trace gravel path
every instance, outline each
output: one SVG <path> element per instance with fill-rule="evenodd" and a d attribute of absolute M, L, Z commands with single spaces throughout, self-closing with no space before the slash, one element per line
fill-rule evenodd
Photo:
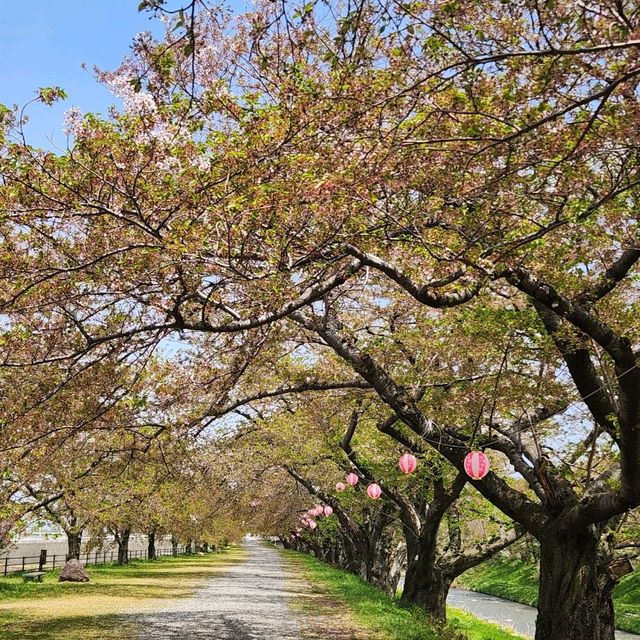
<path fill-rule="evenodd" d="M 127 617 L 123 624 L 129 628 L 132 623 L 139 630 L 132 636 L 140 640 L 302 640 L 303 615 L 291 609 L 289 600 L 298 594 L 305 594 L 305 585 L 298 580 L 285 568 L 281 556 L 274 548 L 248 540 L 244 546 L 247 554 L 246 561 L 232 566 L 211 580 L 209 584 L 188 598 L 171 600 L 157 612 Z"/>

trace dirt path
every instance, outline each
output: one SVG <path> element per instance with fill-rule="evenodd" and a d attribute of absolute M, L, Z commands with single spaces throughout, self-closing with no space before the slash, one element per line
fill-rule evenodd
<path fill-rule="evenodd" d="M 311 615 L 308 598 L 314 597 L 311 587 L 285 563 L 281 554 L 271 547 L 249 540 L 245 545 L 246 561 L 229 567 L 224 573 L 212 578 L 208 584 L 189 597 L 169 600 L 158 610 L 145 614 L 133 614 L 121 617 L 123 626 L 131 637 L 137 640 L 307 640 L 311 638 L 331 638 L 349 640 L 359 638 L 346 624 L 339 629 L 321 629 L 322 618 Z M 300 606 L 306 600 L 308 606 Z"/>

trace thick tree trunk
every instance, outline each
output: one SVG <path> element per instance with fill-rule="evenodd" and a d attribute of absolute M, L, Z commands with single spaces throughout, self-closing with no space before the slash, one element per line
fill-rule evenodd
<path fill-rule="evenodd" d="M 447 509 L 446 517 L 449 541 L 449 549 L 452 551 L 457 553 L 461 551 L 462 547 L 462 539 L 461 532 L 459 511 L 456 502 Z"/>
<path fill-rule="evenodd" d="M 437 526 L 424 529 L 417 544 L 413 536 L 407 536 L 407 543 L 411 542 L 411 551 L 413 557 L 408 556 L 406 576 L 401 601 L 406 604 L 413 604 L 425 609 L 435 620 L 446 621 L 446 600 L 453 578 L 437 566 L 436 562 L 437 530 Z"/>
<path fill-rule="evenodd" d="M 538 614 L 535 640 L 614 640 L 614 612 L 611 594 L 616 579 L 607 571 L 605 562 L 599 557 L 598 548 L 599 536 L 595 527 L 578 531 L 564 532 L 554 527 L 546 531 L 540 542 L 540 576 Z"/>
<path fill-rule="evenodd" d="M 430 616 L 439 621 L 446 621 L 446 601 L 453 578 L 437 567 L 433 567 L 429 574 L 424 576 L 420 575 L 413 593 L 412 604 L 416 604 L 425 610 Z"/>
<path fill-rule="evenodd" d="M 156 555 L 156 544 L 155 546 L 156 536 L 155 531 L 153 531 L 148 533 L 148 543 L 147 556 L 149 560 L 155 560 L 157 556 Z"/>
<path fill-rule="evenodd" d="M 345 570 L 360 576 L 364 579 L 366 579 L 366 566 L 361 562 L 363 551 L 353 538 L 346 532 L 343 535 L 343 560 L 340 566 Z"/>
<path fill-rule="evenodd" d="M 117 564 L 122 565 L 128 564 L 129 556 L 129 540 L 131 531 L 130 529 L 126 529 L 116 535 L 116 541 L 118 548 L 118 557 Z"/>
<path fill-rule="evenodd" d="M 83 534 L 82 530 L 74 530 L 72 531 L 66 531 L 67 540 L 68 544 L 68 549 L 66 557 L 66 561 L 73 559 L 79 560 L 81 551 L 82 535 Z"/>
<path fill-rule="evenodd" d="M 173 557 L 177 557 L 178 553 L 178 542 L 177 540 L 173 535 L 171 539 L 172 551 L 172 555 Z"/>
<path fill-rule="evenodd" d="M 419 539 L 405 527 L 405 536 L 407 553 L 405 579 L 401 601 L 409 603 L 415 590 L 415 585 L 417 577 L 418 558 L 419 546 Z"/>
<path fill-rule="evenodd" d="M 190 540 L 188 540 L 185 547 L 185 554 L 190 555 L 192 554 L 192 546 L 193 542 Z"/>
<path fill-rule="evenodd" d="M 390 536 L 384 535 L 376 544 L 370 555 L 369 565 L 367 569 L 367 580 L 371 583 L 389 595 L 395 595 L 400 577 L 399 565 L 395 562 L 397 554 L 402 550 L 394 542 Z"/>

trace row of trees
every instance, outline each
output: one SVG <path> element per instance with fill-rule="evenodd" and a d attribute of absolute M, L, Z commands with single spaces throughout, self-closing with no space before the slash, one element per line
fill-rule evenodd
<path fill-rule="evenodd" d="M 84 540 L 84 550 L 101 549 L 106 537 L 112 537 L 118 548 L 118 563 L 127 562 L 129 539 L 133 533 L 148 535 L 148 556 L 155 557 L 156 540 L 170 535 L 175 549 L 180 542 L 188 547 L 206 541 L 215 545 L 240 534 L 227 504 L 216 498 L 224 487 L 224 480 L 211 465 L 212 452 L 205 446 L 196 451 L 184 432 L 178 431 L 177 423 L 162 425 L 152 420 L 163 415 L 161 403 L 162 388 L 157 384 L 157 364 L 149 362 L 139 369 L 130 362 L 125 365 L 111 359 L 70 376 L 62 375 L 59 367 L 42 367 L 28 370 L 28 376 L 11 372 L 5 378 L 15 386 L 4 397 L 0 481 L 4 497 L 0 513 L 3 528 L 0 549 L 10 546 L 13 539 L 27 528 L 33 529 L 44 523 L 52 524 L 66 535 L 68 544 L 67 559 L 79 558 Z"/>
<path fill-rule="evenodd" d="M 525 532 L 540 543 L 540 596 L 536 640 L 613 639 L 614 546 L 607 541 L 640 502 L 640 370 L 638 368 L 638 76 L 636 35 L 640 8 L 634 3 L 455 2 L 268 3 L 243 16 L 197 1 L 175 14 L 164 2 L 142 3 L 164 14 L 168 28 L 164 41 L 138 37 L 131 56 L 116 71 L 96 73 L 123 103 L 106 118 L 76 110 L 68 113 L 69 149 L 61 154 L 32 148 L 24 139 L 20 112 L 2 111 L 2 362 L 9 391 L 5 410 L 11 446 L 26 452 L 27 467 L 41 459 L 23 446 L 35 428 L 40 451 L 61 438 L 60 417 L 66 411 L 65 393 L 115 359 L 128 380 L 139 370 L 149 388 L 147 408 L 136 407 L 127 451 L 156 447 L 162 456 L 165 440 L 197 446 L 224 437 L 226 454 L 212 460 L 228 486 L 245 497 L 240 468 L 255 490 L 266 467 L 250 466 L 255 449 L 242 449 L 289 415 L 291 425 L 266 448 L 283 453 L 275 464 L 334 507 L 341 523 L 339 548 L 322 552 L 365 560 L 355 570 L 380 583 L 393 586 L 392 555 L 378 551 L 402 535 L 408 552 L 409 597 L 438 613 L 449 580 L 472 558 Z M 330 492 L 332 484 L 314 475 L 325 461 L 299 453 L 315 439 L 316 423 L 339 416 L 328 446 L 318 449 L 333 459 L 341 452 L 363 480 L 377 479 L 386 493 L 382 509 L 357 507 L 358 519 Z M 475 490 L 490 506 L 497 539 L 456 557 L 456 527 L 447 523 L 451 507 Z M 429 471 L 404 488 L 378 469 L 383 454 L 417 451 Z M 495 470 L 479 482 L 461 476 L 465 454 L 473 448 L 491 452 Z M 37 419 L 57 403 L 65 408 L 55 419 Z M 48 88 L 38 94 L 43 103 L 63 94 Z M 329 397 L 331 402 L 314 415 L 315 397 Z M 437 545 L 443 521 L 451 547 Z M 101 391 L 92 396 L 99 406 L 113 395 Z M 79 421 L 77 433 L 95 432 Z"/>

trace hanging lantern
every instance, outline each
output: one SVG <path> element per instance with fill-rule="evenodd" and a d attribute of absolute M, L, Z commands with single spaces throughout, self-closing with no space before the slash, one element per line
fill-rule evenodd
<path fill-rule="evenodd" d="M 483 452 L 477 451 L 472 451 L 464 458 L 464 469 L 468 476 L 473 480 L 480 480 L 488 474 L 490 465 L 488 457 Z"/>
<path fill-rule="evenodd" d="M 367 488 L 367 493 L 370 498 L 376 500 L 380 498 L 382 492 L 380 486 L 375 483 L 371 483 Z"/>
<path fill-rule="evenodd" d="M 402 456 L 399 461 L 399 467 L 402 472 L 406 474 L 410 474 L 414 472 L 417 465 L 417 461 L 415 457 L 411 454 L 407 453 Z"/>
<path fill-rule="evenodd" d="M 311 530 L 315 530 L 317 528 L 317 524 L 315 521 L 311 520 L 310 522 L 309 520 L 309 525 L 308 525 Z"/>
<path fill-rule="evenodd" d="M 355 473 L 351 472 L 346 477 L 347 482 L 350 486 L 354 486 L 357 485 L 358 481 L 358 477 Z"/>
<path fill-rule="evenodd" d="M 324 515 L 327 517 L 331 516 L 333 514 L 333 510 L 331 506 L 325 506 L 324 509 Z"/>
<path fill-rule="evenodd" d="M 340 482 L 337 482 L 335 486 L 336 491 L 341 492 L 343 492 L 345 489 L 346 488 L 344 483 Z"/>

